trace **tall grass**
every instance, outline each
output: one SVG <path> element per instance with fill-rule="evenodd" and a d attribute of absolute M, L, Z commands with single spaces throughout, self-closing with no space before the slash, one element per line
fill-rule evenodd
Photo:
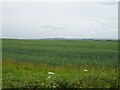
<path fill-rule="evenodd" d="M 3 58 L 6 59 L 10 59 L 18 61 L 24 61 L 35 62 L 46 63 L 50 65 L 55 65 L 53 66 L 61 65 L 72 64 L 80 66 L 88 65 L 93 66 L 104 66 L 113 67 L 117 66 L 118 62 L 118 42 L 114 41 L 93 41 L 71 40 L 63 40 L 59 41 L 51 40 L 52 41 L 46 40 L 3 40 L 3 49 L 2 47 L 3 53 Z"/>
<path fill-rule="evenodd" d="M 47 64 L 36 63 L 30 62 L 18 62 L 10 60 L 4 60 L 3 63 L 3 87 L 6 88 L 118 88 L 120 84 L 118 81 L 118 74 L 117 69 L 105 67 L 97 67 L 99 68 L 91 67 L 77 67 L 73 65 L 61 66 L 51 66 Z M 55 74 L 52 75 L 51 73 L 51 75 L 47 72 L 51 72 Z M 85 71 L 86 70 L 88 71 Z"/>
<path fill-rule="evenodd" d="M 2 71 L 3 75 L 2 80 L 3 84 L 3 88 L 119 88 L 120 84 L 119 82 L 118 84 L 118 77 L 119 79 L 118 73 L 119 67 L 117 67 L 118 65 L 118 42 L 116 41 L 106 41 L 78 40 L 27 40 L 7 39 L 3 39 L 2 48 L 2 59 L 3 57 Z M 49 72 L 55 73 L 53 75 L 49 74 Z"/>

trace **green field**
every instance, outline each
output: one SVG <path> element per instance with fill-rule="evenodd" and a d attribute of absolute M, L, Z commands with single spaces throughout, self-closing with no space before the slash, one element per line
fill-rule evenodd
<path fill-rule="evenodd" d="M 3 39 L 2 42 L 2 47 L 3 69 L 3 88 L 22 88 L 20 87 L 27 88 L 117 88 L 119 87 L 119 83 L 117 82 L 118 78 L 118 42 L 116 41 L 104 41 L 82 40 L 31 40 Z M 53 72 L 53 74 L 49 74 L 49 72 Z"/>

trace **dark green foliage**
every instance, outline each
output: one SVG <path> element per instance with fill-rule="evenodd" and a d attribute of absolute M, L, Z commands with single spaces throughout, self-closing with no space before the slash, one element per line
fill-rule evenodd
<path fill-rule="evenodd" d="M 55 65 L 53 66 L 61 65 L 72 64 L 80 66 L 82 65 L 101 66 L 105 66 L 114 67 L 118 65 L 118 60 L 117 62 L 118 56 L 118 42 L 108 41 L 95 41 L 69 40 L 61 40 L 57 41 L 53 40 L 3 40 L 3 49 L 2 47 L 3 53 L 3 59 L 5 59 L 5 58 L 14 60 L 19 61 L 24 61 L 35 62 L 46 63 L 50 65 Z"/>

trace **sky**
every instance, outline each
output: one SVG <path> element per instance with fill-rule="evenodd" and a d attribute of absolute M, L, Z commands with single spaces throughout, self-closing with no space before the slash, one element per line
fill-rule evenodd
<path fill-rule="evenodd" d="M 33 39 L 44 38 L 96 38 L 100 39 L 104 38 L 113 39 L 117 39 L 118 37 L 118 7 L 117 3 L 113 2 L 18 2 L 9 2 L 7 3 L 3 3 L 2 12 L 2 37 L 9 38 L 29 38 Z"/>

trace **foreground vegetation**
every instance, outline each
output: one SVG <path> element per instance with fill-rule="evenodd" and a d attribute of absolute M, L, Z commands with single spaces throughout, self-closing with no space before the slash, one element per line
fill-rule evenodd
<path fill-rule="evenodd" d="M 3 54 L 3 88 L 56 88 L 118 88 L 120 84 L 118 82 L 118 61 L 117 63 L 118 55 L 118 43 L 115 41 L 96 41 L 64 40 L 57 41 L 53 40 L 16 40 L 4 39 L 3 42 L 3 48 L 2 46 Z"/>
<path fill-rule="evenodd" d="M 35 63 L 25 62 L 16 62 L 9 60 L 4 60 L 3 63 L 3 87 L 6 88 L 118 88 L 120 84 L 118 82 L 118 77 L 119 79 L 117 72 L 118 69 L 102 67 L 103 68 L 85 67 L 76 67 L 71 65 L 65 66 L 50 66 L 46 64 Z"/>

